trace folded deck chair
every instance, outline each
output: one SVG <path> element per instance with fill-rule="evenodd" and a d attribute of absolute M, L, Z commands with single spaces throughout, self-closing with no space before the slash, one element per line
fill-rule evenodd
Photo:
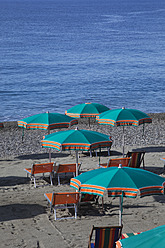
<path fill-rule="evenodd" d="M 48 162 L 50 163 L 35 164 L 35 162 L 32 166 L 32 168 L 25 168 L 24 171 L 26 171 L 28 177 L 29 174 L 32 180 L 33 179 L 34 181 L 34 185 L 36 189 L 36 175 L 38 174 L 42 174 L 41 178 L 42 177 L 43 178 L 44 177 L 44 173 L 50 173 L 50 179 L 51 185 L 53 185 L 52 178 L 54 171 L 54 163 L 52 162 Z"/>
<path fill-rule="evenodd" d="M 100 164 L 100 167 L 105 167 L 103 168 L 112 167 L 118 167 L 120 163 L 121 164 L 122 164 L 123 167 L 128 166 L 129 166 L 129 165 L 131 161 L 131 157 L 128 157 L 124 158 L 118 158 L 112 159 L 110 158 L 107 163 Z"/>
<path fill-rule="evenodd" d="M 54 209 L 54 216 L 55 220 L 62 219 L 75 218 L 76 220 L 77 216 L 77 208 L 79 201 L 79 193 L 77 192 L 64 192 L 60 193 L 45 193 L 44 195 L 48 201 L 48 202 L 50 205 L 51 210 Z M 67 208 L 74 208 L 75 212 L 75 216 L 69 217 L 65 217 L 57 218 L 56 210 L 59 209 L 65 209 Z"/>
<path fill-rule="evenodd" d="M 97 227 L 93 226 L 89 238 L 88 248 L 115 248 L 116 246 L 115 242 L 118 241 L 121 236 L 122 226 L 113 226 L 101 227 Z M 94 232 L 95 230 L 95 239 L 93 243 L 92 241 L 92 236 Z"/>
<path fill-rule="evenodd" d="M 126 156 L 126 157 L 130 157 L 131 155 L 131 161 L 129 165 L 129 167 L 138 168 L 139 168 L 142 162 L 143 162 L 143 169 L 145 169 L 144 159 L 145 151 L 141 151 L 133 152 L 135 151 L 129 152 L 129 150 Z"/>
<path fill-rule="evenodd" d="M 75 176 L 76 172 L 76 163 L 70 163 L 66 164 L 58 164 L 54 166 L 54 176 L 56 176 L 57 174 L 58 180 L 58 185 L 60 185 L 60 174 L 65 174 L 66 176 L 66 173 L 73 173 L 73 176 Z M 81 164 L 80 162 L 78 165 L 78 171 L 80 170 Z"/>

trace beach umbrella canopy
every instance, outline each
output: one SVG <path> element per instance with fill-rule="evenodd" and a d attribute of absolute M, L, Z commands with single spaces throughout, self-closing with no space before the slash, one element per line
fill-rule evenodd
<path fill-rule="evenodd" d="M 109 197 L 119 197 L 120 201 L 119 218 L 119 225 L 123 224 L 122 223 L 122 207 L 123 197 L 128 197 L 133 198 L 137 197 L 137 194 L 140 194 L 140 197 L 148 196 L 151 195 L 164 194 L 165 178 L 161 177 L 154 173 L 144 170 L 133 168 L 127 167 L 123 167 L 120 165 L 119 167 L 115 167 L 101 168 L 83 173 L 76 177 L 71 179 L 70 185 L 83 193 L 93 194 L 102 196 L 107 189 Z"/>
<path fill-rule="evenodd" d="M 28 117 L 19 121 L 18 122 L 18 126 L 23 128 L 22 136 L 22 140 L 23 142 L 24 132 L 24 128 L 29 129 L 39 129 L 48 130 L 48 134 L 51 132 L 49 131 L 53 129 L 64 128 L 68 128 L 68 127 L 78 123 L 77 119 L 67 116 L 63 114 L 57 113 L 53 113 L 45 112 L 47 113 L 42 113 L 31 116 Z M 49 159 L 51 163 L 51 153 L 49 149 Z"/>
<path fill-rule="evenodd" d="M 97 132 L 88 130 L 85 130 L 76 128 L 76 129 L 73 130 L 61 131 L 47 135 L 42 141 L 42 146 L 46 148 L 51 148 L 55 149 L 59 151 L 74 150 L 76 151 L 76 164 L 78 167 L 78 151 L 90 151 L 95 150 L 99 148 L 107 147 L 110 148 L 112 144 L 112 142 L 108 135 L 106 135 L 102 133 Z M 78 171 L 77 170 L 76 175 L 78 175 Z"/>
<path fill-rule="evenodd" d="M 51 113 L 47 112 L 45 113 L 37 114 L 18 121 L 18 126 L 21 127 L 28 129 L 39 129 L 50 130 L 58 128 L 68 128 L 68 127 L 78 123 L 76 119 L 59 113 Z"/>
<path fill-rule="evenodd" d="M 124 239 L 121 240 L 116 242 L 116 248 L 156 248 L 165 247 L 165 225 L 164 225 L 157 227 L 150 230 L 146 231 L 134 236 Z"/>
<path fill-rule="evenodd" d="M 79 104 L 71 108 L 66 111 L 65 112 L 66 115 L 77 118 L 94 118 L 99 115 L 99 114 L 109 110 L 109 108 L 101 104 L 95 103 L 81 103 L 83 104 Z"/>
<path fill-rule="evenodd" d="M 134 109 L 129 109 L 122 107 L 124 108 L 118 109 L 110 110 L 103 113 L 98 116 L 97 116 L 96 120 L 97 120 L 99 124 L 105 125 L 118 126 L 123 126 L 123 157 L 124 155 L 124 126 L 138 126 L 145 123 L 151 123 L 152 121 L 152 119 L 145 113 L 141 111 Z"/>

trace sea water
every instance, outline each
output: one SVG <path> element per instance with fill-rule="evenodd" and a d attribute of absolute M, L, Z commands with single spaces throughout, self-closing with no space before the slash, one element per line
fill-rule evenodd
<path fill-rule="evenodd" d="M 63 113 L 72 106 L 85 102 L 96 102 L 103 104 L 112 109 L 122 107 L 135 108 L 148 113 L 165 112 L 165 0 L 159 0 L 36 0 L 0 0 L 0 116 L 0 121 L 6 121 L 19 120 L 31 115 L 48 111 Z"/>

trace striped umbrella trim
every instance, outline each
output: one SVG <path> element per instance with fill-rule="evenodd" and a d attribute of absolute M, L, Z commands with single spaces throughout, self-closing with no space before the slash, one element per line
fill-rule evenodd
<path fill-rule="evenodd" d="M 98 195 L 103 196 L 104 192 L 104 191 L 100 189 L 100 190 L 96 188 L 86 188 L 82 187 L 81 189 L 81 193 L 94 194 Z M 78 190 L 80 189 L 80 186 L 72 181 L 70 182 L 70 186 L 74 187 L 77 191 Z"/>
<path fill-rule="evenodd" d="M 149 195 L 164 194 L 164 186 L 152 186 L 150 187 L 146 187 L 139 189 L 140 191 L 140 197 L 148 196 Z"/>
<path fill-rule="evenodd" d="M 109 125 L 116 126 L 114 125 L 119 126 L 125 126 L 129 125 L 133 126 L 137 126 L 144 123 L 151 123 L 152 121 L 152 119 L 150 118 L 144 118 L 137 121 L 138 120 L 124 120 L 116 121 L 109 119 L 101 119 L 97 118 L 99 124 Z"/>
<path fill-rule="evenodd" d="M 43 147 L 47 147 L 55 149 L 57 149 L 58 147 L 59 151 L 61 146 L 62 148 L 63 151 L 68 150 L 86 150 L 84 151 L 94 150 L 99 148 L 102 147 L 102 148 L 107 147 L 111 147 L 112 143 L 112 141 L 101 142 L 92 144 L 93 145 L 81 143 L 69 143 L 63 144 L 61 145 L 61 144 L 57 142 L 51 141 L 42 140 L 42 145 Z"/>
<path fill-rule="evenodd" d="M 115 197 L 122 196 L 123 194 L 124 197 L 135 198 L 137 197 L 137 193 L 129 192 L 123 191 L 125 192 L 121 191 L 108 191 L 108 196 L 111 197 Z"/>
<path fill-rule="evenodd" d="M 119 188 L 120 187 L 114 188 L 115 187 L 111 188 L 107 188 L 109 198 L 111 196 L 121 196 L 122 194 L 126 197 L 136 198 L 137 196 L 138 189 L 130 188 L 123 187 Z"/>
<path fill-rule="evenodd" d="M 82 186 L 81 184 L 81 189 L 93 189 L 102 190 L 102 191 L 106 190 L 106 187 L 95 185 L 83 184 Z"/>
<path fill-rule="evenodd" d="M 79 186 L 75 183 L 71 181 L 70 184 L 70 186 L 74 187 L 75 189 L 79 190 Z"/>
<path fill-rule="evenodd" d="M 145 123 L 152 123 L 152 119 L 150 118 L 146 119 L 148 118 L 139 120 L 139 125 Z"/>
<path fill-rule="evenodd" d="M 103 196 L 104 192 L 106 189 L 105 187 L 94 185 L 84 184 L 82 185 L 81 186 L 81 192 L 83 193 L 98 194 L 102 196 Z"/>
<path fill-rule="evenodd" d="M 90 117 L 93 118 L 91 117 L 96 118 L 94 117 L 99 116 L 100 113 L 87 113 L 81 114 L 71 113 L 67 113 L 67 111 L 65 111 L 65 114 L 71 117 L 78 118 L 86 118 Z"/>
<path fill-rule="evenodd" d="M 78 189 L 81 185 L 81 182 L 78 180 L 74 178 L 72 178 L 71 181 L 71 183 L 73 183 L 78 186 Z"/>
<path fill-rule="evenodd" d="M 42 144 L 42 147 L 47 148 L 52 148 L 60 151 L 61 149 L 61 147 L 57 144 L 56 144 L 43 143 L 43 140 L 42 142 L 41 140 Z"/>
<path fill-rule="evenodd" d="M 94 194 L 98 195 L 103 196 L 104 192 L 100 191 L 102 190 L 88 189 L 82 189 L 81 187 L 81 193 Z"/>
<path fill-rule="evenodd" d="M 50 124 L 32 123 L 27 124 L 27 123 L 22 121 L 18 121 L 18 125 L 19 127 L 23 127 L 29 129 L 48 129 L 48 127 L 51 131 L 51 129 L 68 127 L 78 123 L 78 121 L 76 120 L 71 121 L 69 124 L 69 122 L 57 123 Z"/>

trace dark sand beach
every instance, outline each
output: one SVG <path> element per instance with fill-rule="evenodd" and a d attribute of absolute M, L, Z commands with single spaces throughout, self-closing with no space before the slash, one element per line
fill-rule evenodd
<path fill-rule="evenodd" d="M 22 129 L 17 127 L 17 122 L 4 122 L 4 128 L 0 130 L 0 173 L 0 237 L 1 243 L 0 247 L 27 247 L 31 248 L 40 247 L 62 247 L 66 248 L 73 247 L 87 247 L 89 234 L 93 224 L 98 226 L 109 225 L 118 225 L 119 198 L 108 198 L 106 193 L 104 197 L 104 211 L 101 207 L 101 201 L 100 205 L 92 204 L 81 206 L 78 212 L 78 219 L 61 220 L 55 221 L 53 215 L 47 205 L 44 193 L 74 191 L 69 185 L 69 179 L 63 179 L 60 186 L 57 185 L 57 179 L 54 180 L 54 185 L 52 186 L 45 180 L 40 179 L 37 183 L 40 187 L 34 188 L 33 184 L 26 176 L 24 168 L 31 167 L 32 163 L 48 162 L 48 150 L 41 147 L 41 142 L 42 138 L 46 133 L 40 130 L 25 130 L 24 135 L 24 140 L 22 143 Z M 149 114 L 153 120 L 152 124 L 146 124 L 143 133 L 143 126 L 133 127 L 125 127 L 125 152 L 133 150 L 145 150 L 145 163 L 146 169 L 165 177 L 163 171 L 164 165 L 160 158 L 165 157 L 165 113 L 158 114 Z M 165 196 L 149 196 L 142 198 L 138 197 L 134 199 L 124 198 L 123 221 L 123 232 L 141 232 L 165 224 L 164 205 L 165 207 Z M 113 143 L 110 156 L 114 158 L 122 156 L 122 128 L 118 127 L 100 126 L 93 120 L 89 128 L 88 120 L 79 120 L 78 128 L 83 129 L 89 129 L 105 133 L 112 137 Z M 84 171 L 97 168 L 98 158 L 95 154 L 91 157 L 85 152 L 79 154 L 79 161 L 82 163 L 81 170 Z M 57 152 L 52 149 L 52 161 L 59 163 L 64 163 L 75 162 L 75 154 L 67 152 Z M 101 162 L 107 162 L 109 157 L 106 150 L 103 150 L 100 157 Z M 72 214 L 72 210 L 66 212 L 61 210 L 57 211 L 58 217 L 66 214 Z M 60 130 L 54 130 L 53 132 Z"/>

